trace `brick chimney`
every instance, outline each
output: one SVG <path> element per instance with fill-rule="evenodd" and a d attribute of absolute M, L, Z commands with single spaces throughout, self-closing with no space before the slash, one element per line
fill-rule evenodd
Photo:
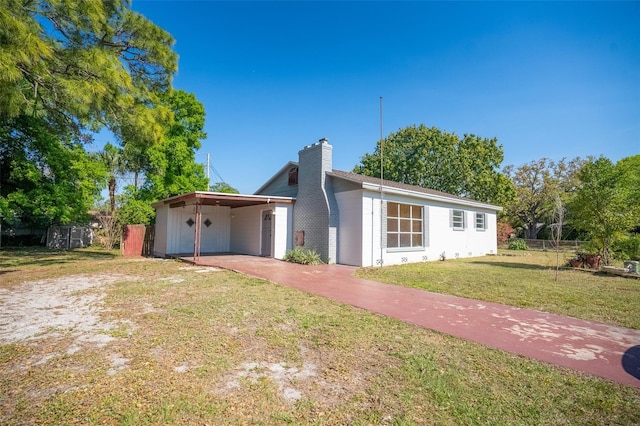
<path fill-rule="evenodd" d="M 304 231 L 304 244 L 303 248 L 312 249 L 318 252 L 324 262 L 336 263 L 336 255 L 337 207 L 331 185 L 327 181 L 326 173 L 332 171 L 332 147 L 326 138 L 322 138 L 317 143 L 307 146 L 299 152 L 298 177 L 298 191 L 294 208 L 294 231 Z"/>

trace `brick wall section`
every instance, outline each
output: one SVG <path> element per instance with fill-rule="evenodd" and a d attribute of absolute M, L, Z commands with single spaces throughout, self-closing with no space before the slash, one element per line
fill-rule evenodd
<path fill-rule="evenodd" d="M 330 183 L 327 178 L 326 173 L 332 171 L 332 146 L 327 143 L 326 139 L 322 139 L 320 142 L 306 147 L 299 152 L 298 194 L 294 208 L 294 231 L 304 230 L 305 234 L 305 241 L 304 248 L 316 250 L 325 262 L 335 263 L 337 258 L 336 250 L 337 244 L 337 224 L 338 220 L 337 205 Z"/>

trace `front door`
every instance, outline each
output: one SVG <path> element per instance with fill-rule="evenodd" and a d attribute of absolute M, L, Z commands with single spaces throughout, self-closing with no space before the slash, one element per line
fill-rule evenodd
<path fill-rule="evenodd" d="M 272 229 L 272 210 L 266 210 L 262 212 L 261 240 L 261 255 L 267 257 L 271 257 Z"/>

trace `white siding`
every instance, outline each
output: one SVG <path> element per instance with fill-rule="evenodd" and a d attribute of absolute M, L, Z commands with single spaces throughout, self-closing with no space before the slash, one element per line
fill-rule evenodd
<path fill-rule="evenodd" d="M 362 214 L 362 266 L 379 266 L 382 253 L 381 251 L 380 228 L 380 193 L 365 192 L 363 195 Z"/>
<path fill-rule="evenodd" d="M 201 217 L 202 221 L 201 228 L 201 253 L 218 253 L 230 251 L 230 207 L 222 206 L 202 206 L 201 211 Z M 205 223 L 207 219 L 212 223 L 208 228 Z"/>
<path fill-rule="evenodd" d="M 157 208 L 156 216 L 155 231 L 153 253 L 154 256 L 164 257 L 167 253 L 167 233 L 168 231 L 167 227 L 169 206 L 161 206 Z"/>
<path fill-rule="evenodd" d="M 229 231 L 230 219 L 230 211 L 229 207 L 212 206 L 201 206 L 201 245 L 200 249 L 201 253 L 205 253 L 228 252 L 230 245 L 230 235 Z M 190 219 L 195 220 L 195 206 L 192 205 L 188 206 L 169 209 L 167 227 L 167 253 L 174 254 L 182 253 L 187 254 L 193 253 L 194 247 L 194 239 L 195 225 L 190 226 L 186 223 Z M 208 228 L 205 224 L 208 218 L 211 224 Z"/>
<path fill-rule="evenodd" d="M 380 248 L 381 242 L 381 223 L 380 194 L 372 191 L 364 191 L 362 197 L 362 231 L 362 266 L 379 266 L 379 260 L 382 255 L 384 265 L 408 263 L 438 260 L 442 254 L 448 259 L 480 256 L 497 253 L 496 222 L 496 212 L 491 210 L 438 202 L 429 201 L 418 198 L 388 194 L 384 194 L 384 201 L 390 201 L 423 206 L 424 230 L 424 239 L 425 247 L 420 248 L 402 249 Z M 451 209 L 464 210 L 466 226 L 464 230 L 454 230 L 451 225 Z M 486 214 L 486 230 L 479 230 L 475 228 L 475 212 Z"/>
<path fill-rule="evenodd" d="M 338 205 L 339 217 L 339 225 L 337 237 L 337 263 L 356 266 L 362 266 L 363 224 L 363 214 L 362 216 L 363 204 L 362 191 L 359 190 L 335 193 L 335 197 Z"/>
<path fill-rule="evenodd" d="M 272 252 L 274 258 L 283 259 L 286 252 L 292 249 L 293 239 L 293 209 L 291 204 L 276 204 L 274 211 L 274 231 L 272 237 L 273 248 Z"/>
<path fill-rule="evenodd" d="M 451 205 L 439 204 L 430 208 L 430 224 L 433 248 L 430 252 L 430 261 L 432 256 L 439 258 L 442 254 L 447 259 L 481 256 L 488 254 L 495 254 L 497 250 L 496 223 L 496 215 L 494 211 Z M 465 230 L 456 230 L 452 228 L 450 220 L 451 210 L 464 210 L 465 220 Z M 487 230 L 475 230 L 475 212 L 486 214 Z"/>
<path fill-rule="evenodd" d="M 168 208 L 167 229 L 167 254 L 175 254 L 180 253 L 180 241 L 181 237 L 180 233 L 183 232 L 184 223 L 182 221 L 182 217 L 185 212 L 191 212 L 194 207 L 192 206 L 184 206 L 186 207 L 174 208 Z M 190 252 L 193 253 L 193 247 Z"/>
<path fill-rule="evenodd" d="M 264 210 L 264 206 L 260 205 L 258 206 L 253 206 L 236 208 L 231 211 L 231 252 L 241 254 L 260 255 L 260 241 L 261 211 Z"/>
<path fill-rule="evenodd" d="M 279 259 L 283 258 L 286 251 L 290 250 L 292 246 L 292 205 L 288 204 L 277 204 L 262 205 L 237 208 L 231 210 L 231 239 L 230 252 L 260 256 L 261 246 L 261 212 L 270 208 L 275 212 L 273 216 L 274 224 L 274 231 L 272 235 L 272 252 L 274 257 Z"/>

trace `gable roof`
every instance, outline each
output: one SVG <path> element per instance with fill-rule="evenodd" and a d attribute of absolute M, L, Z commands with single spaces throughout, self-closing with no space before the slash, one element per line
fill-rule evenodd
<path fill-rule="evenodd" d="M 405 194 L 436 201 L 443 201 L 456 204 L 485 208 L 498 211 L 503 209 L 501 207 L 463 197 L 450 194 L 444 192 L 418 186 L 406 184 L 388 180 L 382 180 L 383 191 L 388 193 Z M 373 177 L 334 169 L 326 174 L 330 176 L 345 180 L 359 184 L 365 189 L 380 191 L 380 178 Z"/>
<path fill-rule="evenodd" d="M 259 188 L 254 192 L 254 194 L 258 194 L 266 188 L 277 178 L 283 173 L 286 171 L 287 173 L 290 168 L 294 166 L 298 166 L 297 162 L 290 161 L 287 163 L 270 178 Z"/>

